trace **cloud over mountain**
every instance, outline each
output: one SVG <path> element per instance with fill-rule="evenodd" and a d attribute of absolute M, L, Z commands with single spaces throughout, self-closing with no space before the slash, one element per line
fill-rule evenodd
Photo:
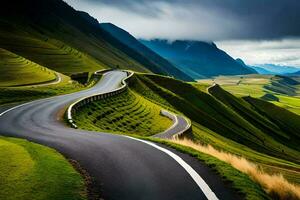
<path fill-rule="evenodd" d="M 103 22 L 111 22 L 126 29 L 137 37 L 148 38 L 188 39 L 209 40 L 252 39 L 275 39 L 289 37 L 296 37 L 300 36 L 300 1 L 296 0 L 246 0 L 242 1 L 238 0 L 186 0 L 184 1 L 176 0 L 80 0 L 65 0 L 77 9 L 87 11 Z"/>

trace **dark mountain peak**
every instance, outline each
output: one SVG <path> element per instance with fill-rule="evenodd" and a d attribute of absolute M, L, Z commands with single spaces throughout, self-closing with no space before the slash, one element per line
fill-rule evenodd
<path fill-rule="evenodd" d="M 156 53 L 136 39 L 136 38 L 126 31 L 113 24 L 109 23 L 101 23 L 99 26 L 121 42 L 137 52 L 145 58 L 145 59 L 149 59 L 154 66 L 156 66 L 152 71 L 156 73 L 172 76 L 179 79 L 189 81 L 193 81 L 193 79 L 177 68 L 171 63 Z M 158 41 L 156 42 L 162 42 L 160 41 L 156 40 Z"/>
<path fill-rule="evenodd" d="M 77 64 L 81 66 L 75 69 L 80 72 L 82 65 L 84 69 L 93 67 L 88 65 L 107 67 L 119 67 L 144 72 L 152 72 L 167 75 L 166 72 L 153 62 L 114 37 L 107 31 L 100 27 L 98 21 L 85 12 L 77 11 L 62 0 L 10 0 L 0 6 L 0 24 L 1 28 L 0 37 L 0 48 L 4 47 L 13 52 L 17 53 L 26 58 L 30 58 L 35 62 L 46 66 L 50 68 L 61 69 L 56 62 L 50 62 L 55 55 L 45 52 L 49 60 L 37 54 L 33 54 L 27 46 L 41 49 L 40 46 L 49 46 L 55 48 L 55 54 L 74 57 L 82 62 L 75 62 L 76 64 L 70 64 L 70 68 L 76 68 L 72 66 Z M 18 45 L 23 43 L 26 47 L 25 49 L 15 45 L 16 37 L 18 40 Z M 93 60 L 93 64 L 86 64 L 89 60 Z M 75 59 L 67 59 L 71 63 Z M 88 55 L 88 59 L 82 58 Z M 47 51 L 43 49 L 40 51 Z"/>
<path fill-rule="evenodd" d="M 208 77 L 220 75 L 232 75 L 245 74 L 256 73 L 256 71 L 230 57 L 227 53 L 218 48 L 213 42 L 202 41 L 186 40 L 176 40 L 171 43 L 166 40 L 152 40 L 150 41 L 142 40 L 140 41 L 151 49 L 170 61 L 175 64 L 178 68 L 187 73 L 195 79 L 200 78 L 204 76 Z"/>
<path fill-rule="evenodd" d="M 67 7 L 68 10 L 69 9 L 71 8 L 74 12 L 74 9 L 65 2 L 61 0 L 25 0 L 27 1 L 19 0 L 9 0 L 2 4 L 0 8 L 1 12 L 0 15 L 13 16 L 17 16 L 21 15 L 28 16 L 45 15 L 54 12 L 59 13 L 63 13 Z"/>
<path fill-rule="evenodd" d="M 99 26 L 104 26 L 108 28 L 110 28 L 119 29 L 120 30 L 129 33 L 127 31 L 117 26 L 112 23 L 108 22 L 104 22 L 99 24 L 101 25 Z"/>
<path fill-rule="evenodd" d="M 136 38 L 131 35 L 130 33 L 123 29 L 111 23 L 100 23 L 100 27 L 108 32 L 113 36 L 122 42 L 124 42 L 123 40 L 129 40 L 125 42 L 128 42 L 132 43 L 136 41 Z"/>
<path fill-rule="evenodd" d="M 237 58 L 236 61 L 242 65 L 245 65 L 246 66 L 245 62 L 240 58 Z"/>
<path fill-rule="evenodd" d="M 90 23 L 96 26 L 99 24 L 99 21 L 95 18 L 91 16 L 87 13 L 83 11 L 77 11 L 82 17 Z"/>

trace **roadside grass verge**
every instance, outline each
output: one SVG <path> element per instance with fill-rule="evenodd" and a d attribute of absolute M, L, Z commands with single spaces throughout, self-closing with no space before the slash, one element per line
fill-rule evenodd
<path fill-rule="evenodd" d="M 279 174 L 275 174 L 271 175 L 267 173 L 255 164 L 249 161 L 242 157 L 237 156 L 229 153 L 220 151 L 216 149 L 209 145 L 205 146 L 188 139 L 174 139 L 170 141 L 182 145 L 212 156 L 231 165 L 231 166 L 245 174 L 247 174 L 251 179 L 260 184 L 265 191 L 269 194 L 272 199 L 289 200 L 295 200 L 300 199 L 300 185 L 295 185 L 287 181 L 283 176 Z"/>
<path fill-rule="evenodd" d="M 281 174 L 292 183 L 300 184 L 300 166 L 292 162 L 273 156 L 268 155 L 258 151 L 256 151 L 248 147 L 237 142 L 233 141 L 202 126 L 194 122 L 193 125 L 193 141 L 200 144 L 205 145 L 210 145 L 216 149 L 230 153 L 238 156 L 243 157 L 252 162 L 257 164 L 267 172 L 271 174 L 276 174 L 280 173 Z"/>
<path fill-rule="evenodd" d="M 271 199 L 268 195 L 259 184 L 254 181 L 246 174 L 236 169 L 229 164 L 215 157 L 204 152 L 202 152 L 188 146 L 182 144 L 176 143 L 176 140 L 166 140 L 154 138 L 146 137 L 148 138 L 142 137 L 138 138 L 148 140 L 155 142 L 166 145 L 179 151 L 180 152 L 188 154 L 195 158 L 199 159 L 199 161 L 203 162 L 222 178 L 223 181 L 235 190 L 238 194 L 242 196 L 247 200 L 258 200 Z"/>
<path fill-rule="evenodd" d="M 8 138 L 0 136 L 0 199 L 11 200 L 15 200 L 19 199 L 26 200 L 51 200 L 55 199 L 74 200 L 85 200 L 87 197 L 84 180 L 81 176 L 63 156 L 54 150 L 25 140 L 19 139 Z"/>
<path fill-rule="evenodd" d="M 74 120 L 79 128 L 90 130 L 111 132 L 118 133 L 133 133 L 140 135 L 147 136 L 162 132 L 167 129 L 172 125 L 172 121 L 166 117 L 160 115 L 161 107 L 145 99 L 138 94 L 130 90 L 123 92 L 122 94 L 105 99 L 93 102 L 79 109 L 74 116 Z"/>

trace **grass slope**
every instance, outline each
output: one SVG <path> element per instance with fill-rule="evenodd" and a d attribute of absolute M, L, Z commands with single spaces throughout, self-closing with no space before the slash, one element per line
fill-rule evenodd
<path fill-rule="evenodd" d="M 141 102 L 146 102 L 160 108 L 163 107 L 178 113 L 183 113 L 192 120 L 193 127 L 194 141 L 203 144 L 210 144 L 215 148 L 235 155 L 244 157 L 258 164 L 262 168 L 269 173 L 281 173 L 286 178 L 294 183 L 299 183 L 300 177 L 299 171 L 300 167 L 298 158 L 299 152 L 293 142 L 289 143 L 288 139 L 299 141 L 297 134 L 289 132 L 298 128 L 295 124 L 299 119 L 287 120 L 285 117 L 273 119 L 260 111 L 245 99 L 238 98 L 230 94 L 218 87 L 215 92 L 222 96 L 208 94 L 205 87 L 194 87 L 194 84 L 190 84 L 167 77 L 162 76 L 136 73 L 129 81 L 129 86 L 130 90 L 123 94 L 87 105 L 76 113 L 75 120 L 79 127 L 84 129 L 114 132 L 125 134 L 135 134 L 144 139 L 152 140 L 169 145 L 178 150 L 192 155 L 203 161 L 219 174 L 222 176 L 225 181 L 229 181 L 235 189 L 245 196 L 246 199 L 268 199 L 265 192 L 245 174 L 238 171 L 225 163 L 191 148 L 173 144 L 172 142 L 158 140 L 147 137 L 153 134 L 155 128 L 167 129 L 162 120 L 163 119 L 144 117 L 149 115 Z M 147 128 L 143 125 L 139 126 L 142 122 L 151 126 Z M 278 122 L 284 123 L 286 127 L 279 126 Z M 155 116 L 159 116 L 159 110 L 157 110 Z M 277 115 L 280 115 L 281 109 L 279 108 Z M 291 118 L 289 111 L 286 117 Z M 150 111 L 155 111 L 154 107 Z"/>
<path fill-rule="evenodd" d="M 41 65 L 51 69 L 65 74 L 69 74 L 87 71 L 95 71 L 104 68 L 105 65 L 89 56 L 68 45 L 63 42 L 44 36 L 36 36 L 33 34 L 29 34 L 21 32 L 21 28 L 14 28 L 12 29 L 16 29 L 13 34 L 5 31 L 0 31 L 0 45 L 1 47 Z"/>
<path fill-rule="evenodd" d="M 63 156 L 51 149 L 40 145 L 29 142 L 25 140 L 0 137 L 0 199 L 11 200 L 15 200 L 19 199 L 26 200 L 51 200 L 55 199 L 74 200 L 82 200 L 86 198 L 84 182 L 80 174 L 74 170 L 71 164 L 67 162 Z"/>
<path fill-rule="evenodd" d="M 30 61 L 22 57 L 5 50 L 5 49 L 0 48 L 0 87 L 25 85 L 34 84 L 51 81 L 56 79 L 54 72 L 48 69 Z"/>
<path fill-rule="evenodd" d="M 183 145 L 177 144 L 171 141 L 157 139 L 151 138 L 150 141 L 158 142 L 169 146 L 179 151 L 190 155 L 197 158 L 199 160 L 210 167 L 216 173 L 228 184 L 235 189 L 236 192 L 246 200 L 266 200 L 270 198 L 261 187 L 261 186 L 252 180 L 245 174 L 235 169 L 228 164 L 207 154 L 201 152 L 189 147 Z M 221 198 L 223 197 L 218 197 Z"/>
<path fill-rule="evenodd" d="M 298 90 L 297 85 L 300 85 L 300 82 L 297 81 L 287 76 L 275 75 L 275 76 L 271 78 L 271 84 L 265 86 L 265 88 L 273 92 L 290 96 L 294 96 L 300 93 L 296 91 Z"/>
<path fill-rule="evenodd" d="M 100 27 L 99 22 L 85 13 L 77 11 L 61 0 L 46 0 L 42 1 L 36 0 L 29 0 L 25 2 L 15 0 L 11 0 L 1 7 L 0 14 L 1 19 L 0 22 L 0 47 L 6 49 L 51 69 L 68 74 L 76 72 L 91 71 L 103 68 L 123 68 L 146 72 L 163 72 L 160 67 L 155 65 L 148 59 L 116 39 Z"/>
<path fill-rule="evenodd" d="M 287 111 L 277 110 L 276 116 L 284 116 L 276 121 L 270 117 L 260 112 L 246 101 L 228 94 L 223 90 L 215 92 L 225 96 L 219 99 L 206 93 L 204 88 L 198 89 L 198 87 L 176 80 L 161 76 L 137 74 L 130 81 L 130 87 L 135 91 L 159 104 L 175 109 L 189 117 L 193 122 L 193 130 L 196 141 L 214 146 L 218 149 L 222 149 L 245 157 L 260 164 L 271 172 L 281 172 L 294 182 L 299 182 L 300 175 L 298 172 L 300 168 L 298 156 L 299 154 L 298 148 L 295 144 L 300 141 L 296 133 L 291 132 L 295 129 L 295 123 L 299 122 L 299 119 L 294 117 L 294 121 L 287 119 L 293 114 Z M 288 127 L 278 126 L 279 122 Z M 285 112 L 289 113 L 287 116 Z"/>
<path fill-rule="evenodd" d="M 300 149 L 297 143 L 300 138 L 294 131 L 299 131 L 292 128 L 295 126 L 295 121 L 300 123 L 300 117 L 296 115 L 296 119 L 294 116 L 294 121 L 289 120 L 289 116 L 293 115 L 293 114 L 283 109 L 277 112 L 282 115 L 286 112 L 291 114 L 287 115 L 281 118 L 281 124 L 286 124 L 286 128 L 284 128 L 278 124 L 280 121 L 276 121 L 272 120 L 271 115 L 262 114 L 262 115 L 258 112 L 250 105 L 242 99 L 238 98 L 222 89 L 217 85 L 210 88 L 209 91 L 212 95 L 232 109 L 237 113 L 243 118 L 252 124 L 256 128 L 249 130 L 253 134 L 257 135 L 259 140 L 255 142 L 262 142 L 261 145 L 268 149 L 266 151 L 274 151 L 274 155 L 278 155 L 282 154 L 283 158 L 290 155 L 294 154 L 296 159 L 298 152 Z M 271 111 L 272 109 L 262 109 L 267 113 Z M 273 109 L 278 108 L 275 105 Z M 259 102 L 263 102 L 262 100 L 258 100 Z M 295 153 L 292 149 L 296 149 Z M 251 105 L 256 105 L 257 102 Z M 284 155 L 287 153 L 289 155 Z"/>
<path fill-rule="evenodd" d="M 168 128 L 172 125 L 172 121 L 169 119 L 160 115 L 161 108 L 157 105 L 152 103 L 136 93 L 129 90 L 117 96 L 112 97 L 107 99 L 97 101 L 87 105 L 82 108 L 76 112 L 74 119 L 79 128 L 91 130 L 104 131 L 119 133 L 127 133 L 145 136 L 147 136 L 162 132 Z"/>
<path fill-rule="evenodd" d="M 230 92 L 235 95 L 240 97 L 249 96 L 262 99 L 273 103 L 274 104 L 287 109 L 297 114 L 300 114 L 300 100 L 299 102 L 300 94 L 300 81 L 293 77 L 280 76 L 262 75 L 249 75 L 247 76 L 220 76 L 213 79 L 205 79 L 197 81 L 201 84 L 195 84 L 196 87 L 203 87 L 205 84 L 208 88 L 214 82 L 222 86 L 222 88 Z"/>

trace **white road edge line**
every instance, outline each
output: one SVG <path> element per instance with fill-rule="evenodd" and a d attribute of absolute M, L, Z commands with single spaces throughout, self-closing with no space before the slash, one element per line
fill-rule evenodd
<path fill-rule="evenodd" d="M 151 142 L 135 138 L 128 136 L 123 136 L 140 142 L 142 142 L 151 146 L 167 154 L 174 159 L 177 163 L 183 167 L 196 183 L 202 191 L 207 198 L 209 200 L 218 200 L 217 196 L 215 194 L 210 188 L 207 184 L 196 171 L 181 158 L 177 155 L 174 153 L 155 144 Z"/>
<path fill-rule="evenodd" d="M 0 117 L 5 114 L 9 112 L 10 112 L 10 111 L 23 106 L 33 103 L 32 101 L 30 102 L 29 102 L 22 104 L 19 105 L 8 109 L 4 111 L 1 113 L 0 112 Z"/>

